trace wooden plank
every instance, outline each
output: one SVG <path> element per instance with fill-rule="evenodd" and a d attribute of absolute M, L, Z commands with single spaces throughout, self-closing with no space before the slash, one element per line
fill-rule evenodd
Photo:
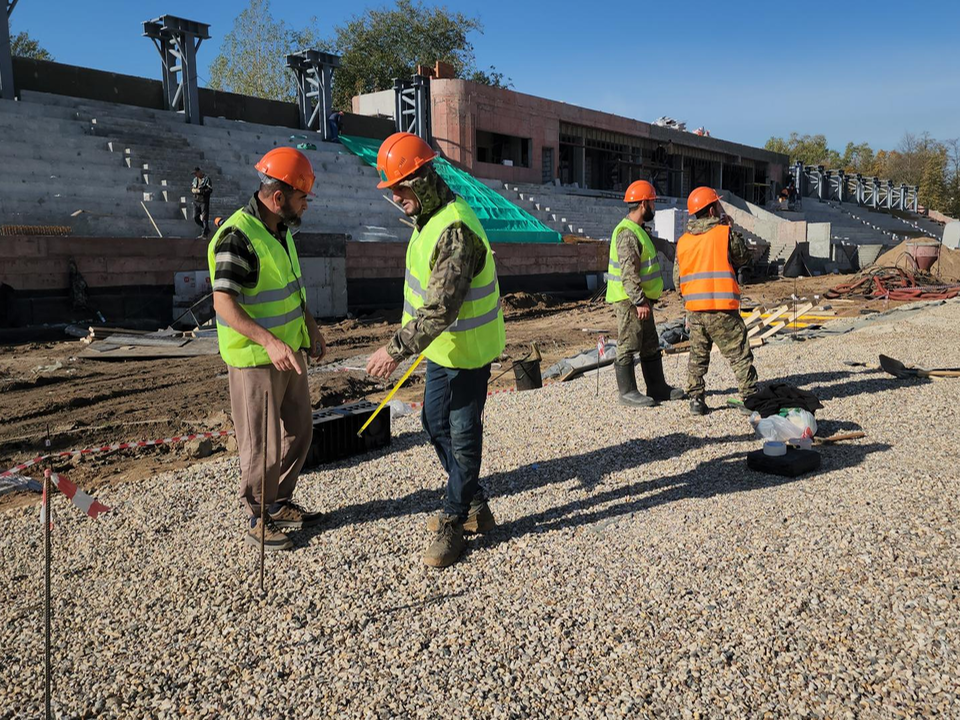
<path fill-rule="evenodd" d="M 748 316 L 744 318 L 745 325 L 749 327 L 752 323 L 758 320 L 762 317 L 762 312 L 761 308 L 757 308 Z M 745 314 L 741 312 L 742 317 Z"/>
<path fill-rule="evenodd" d="M 760 323 L 748 330 L 748 338 L 760 332 L 762 328 L 770 326 L 770 324 L 784 313 L 788 311 L 789 306 L 783 305 L 773 311 Z"/>
<path fill-rule="evenodd" d="M 813 303 L 808 303 L 796 309 L 796 312 L 792 312 L 788 315 L 787 322 L 787 326 L 795 329 L 795 322 L 799 324 L 799 320 L 805 313 L 810 311 L 813 307 Z"/>
<path fill-rule="evenodd" d="M 775 334 L 786 326 L 784 322 L 777 322 L 763 333 L 759 338 L 761 340 L 765 340 Z"/>

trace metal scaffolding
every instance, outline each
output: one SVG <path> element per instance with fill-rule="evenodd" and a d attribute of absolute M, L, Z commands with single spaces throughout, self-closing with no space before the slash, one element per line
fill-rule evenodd
<path fill-rule="evenodd" d="M 160 54 L 162 63 L 162 79 L 166 108 L 183 114 L 186 122 L 198 124 L 202 122 L 199 102 L 196 53 L 202 41 L 209 38 L 209 25 L 169 15 L 165 15 L 143 23 L 143 36 L 152 39 Z"/>
<path fill-rule="evenodd" d="M 3 0 L 3 10 L 0 14 L 0 98 L 11 100 L 15 99 L 15 90 L 13 76 L 11 42 L 9 28 L 9 18 L 19 0 Z"/>
<path fill-rule="evenodd" d="M 394 83 L 395 99 L 395 123 L 397 132 L 409 132 L 418 136 L 429 144 L 431 140 L 430 93 L 430 77 L 417 74 L 410 80 L 395 79 Z"/>
<path fill-rule="evenodd" d="M 323 140 L 330 140 L 329 134 L 328 118 L 332 110 L 332 95 L 333 73 L 335 69 L 340 67 L 340 56 L 315 50 L 305 50 L 286 56 L 287 65 L 297 77 L 297 97 L 301 129 L 319 131 Z"/>

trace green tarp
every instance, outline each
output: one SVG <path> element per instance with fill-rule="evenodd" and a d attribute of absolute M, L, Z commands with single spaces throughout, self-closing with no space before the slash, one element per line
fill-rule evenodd
<path fill-rule="evenodd" d="M 491 242 L 532 243 L 558 243 L 563 241 L 559 234 L 469 174 L 455 167 L 442 158 L 437 157 L 434 163 L 438 173 L 456 194 L 464 198 L 476 213 Z M 339 139 L 345 147 L 368 164 L 375 167 L 377 154 L 382 141 L 361 137 L 340 135 Z"/>

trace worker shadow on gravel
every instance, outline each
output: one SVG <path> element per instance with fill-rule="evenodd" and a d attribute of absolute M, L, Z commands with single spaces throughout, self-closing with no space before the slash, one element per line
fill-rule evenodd
<path fill-rule="evenodd" d="M 860 464 L 868 454 L 889 450 L 891 446 L 882 442 L 863 445 L 823 448 L 818 449 L 822 454 L 822 465 L 820 471 L 795 478 L 760 473 L 747 469 L 744 450 L 699 463 L 695 468 L 678 474 L 621 485 L 608 482 L 603 490 L 586 498 L 579 498 L 568 503 L 500 525 L 477 541 L 476 548 L 488 547 L 529 534 L 588 526 L 599 533 L 621 519 L 658 506 L 691 498 L 704 499 L 730 493 L 748 492 L 816 478 L 818 473 L 847 469 Z M 616 471 L 603 465 L 603 453 L 588 453 L 584 455 L 556 461 L 559 465 L 578 467 L 589 464 L 600 464 L 599 469 L 609 474 Z M 514 482 L 520 483 L 529 470 L 523 468 L 516 470 Z M 509 485 L 512 479 L 505 476 L 504 481 Z"/>
<path fill-rule="evenodd" d="M 496 498 L 522 493 L 548 485 L 577 481 L 588 490 L 600 484 L 606 476 L 648 463 L 668 459 L 709 444 L 740 442 L 744 440 L 744 434 L 709 437 L 696 436 L 685 433 L 673 433 L 657 438 L 631 441 L 590 452 L 580 456 L 559 458 L 528 464 L 514 470 L 482 477 L 481 481 L 494 500 L 494 512 Z M 332 509 L 318 532 L 370 521 L 434 512 L 442 505 L 445 486 L 439 481 L 434 487 L 421 489 L 398 498 L 379 499 Z M 396 447 L 397 439 L 386 452 L 392 452 L 428 442 L 425 433 L 409 433 L 410 436 L 420 435 L 419 443 L 413 436 L 404 441 L 403 447 Z"/>
<path fill-rule="evenodd" d="M 881 371 L 865 370 L 867 371 L 832 371 L 820 373 L 808 373 L 782 377 L 775 380 L 813 393 L 821 402 L 855 396 L 880 393 L 897 389 L 906 385 L 917 385 L 931 381 L 924 379 L 899 380 Z"/>

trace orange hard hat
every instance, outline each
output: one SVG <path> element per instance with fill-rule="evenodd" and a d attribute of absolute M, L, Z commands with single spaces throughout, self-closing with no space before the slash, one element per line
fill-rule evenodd
<path fill-rule="evenodd" d="M 285 183 L 306 194 L 310 195 L 315 181 L 315 174 L 310 161 L 305 154 L 292 147 L 278 147 L 267 152 L 255 166 L 257 170 L 265 175 Z"/>
<path fill-rule="evenodd" d="M 381 179 L 377 187 L 381 189 L 388 188 L 411 175 L 423 166 L 435 158 L 436 154 L 424 140 L 413 134 L 405 132 L 398 132 L 388 137 L 381 145 L 377 157 L 376 168 Z"/>
<path fill-rule="evenodd" d="M 688 213 L 693 215 L 716 202 L 722 200 L 715 190 L 709 187 L 703 186 L 693 190 L 688 197 L 687 205 Z"/>
<path fill-rule="evenodd" d="M 656 191 L 654 187 L 650 182 L 643 180 L 636 180 L 627 188 L 623 202 L 630 203 L 634 203 L 646 200 L 656 200 Z"/>

